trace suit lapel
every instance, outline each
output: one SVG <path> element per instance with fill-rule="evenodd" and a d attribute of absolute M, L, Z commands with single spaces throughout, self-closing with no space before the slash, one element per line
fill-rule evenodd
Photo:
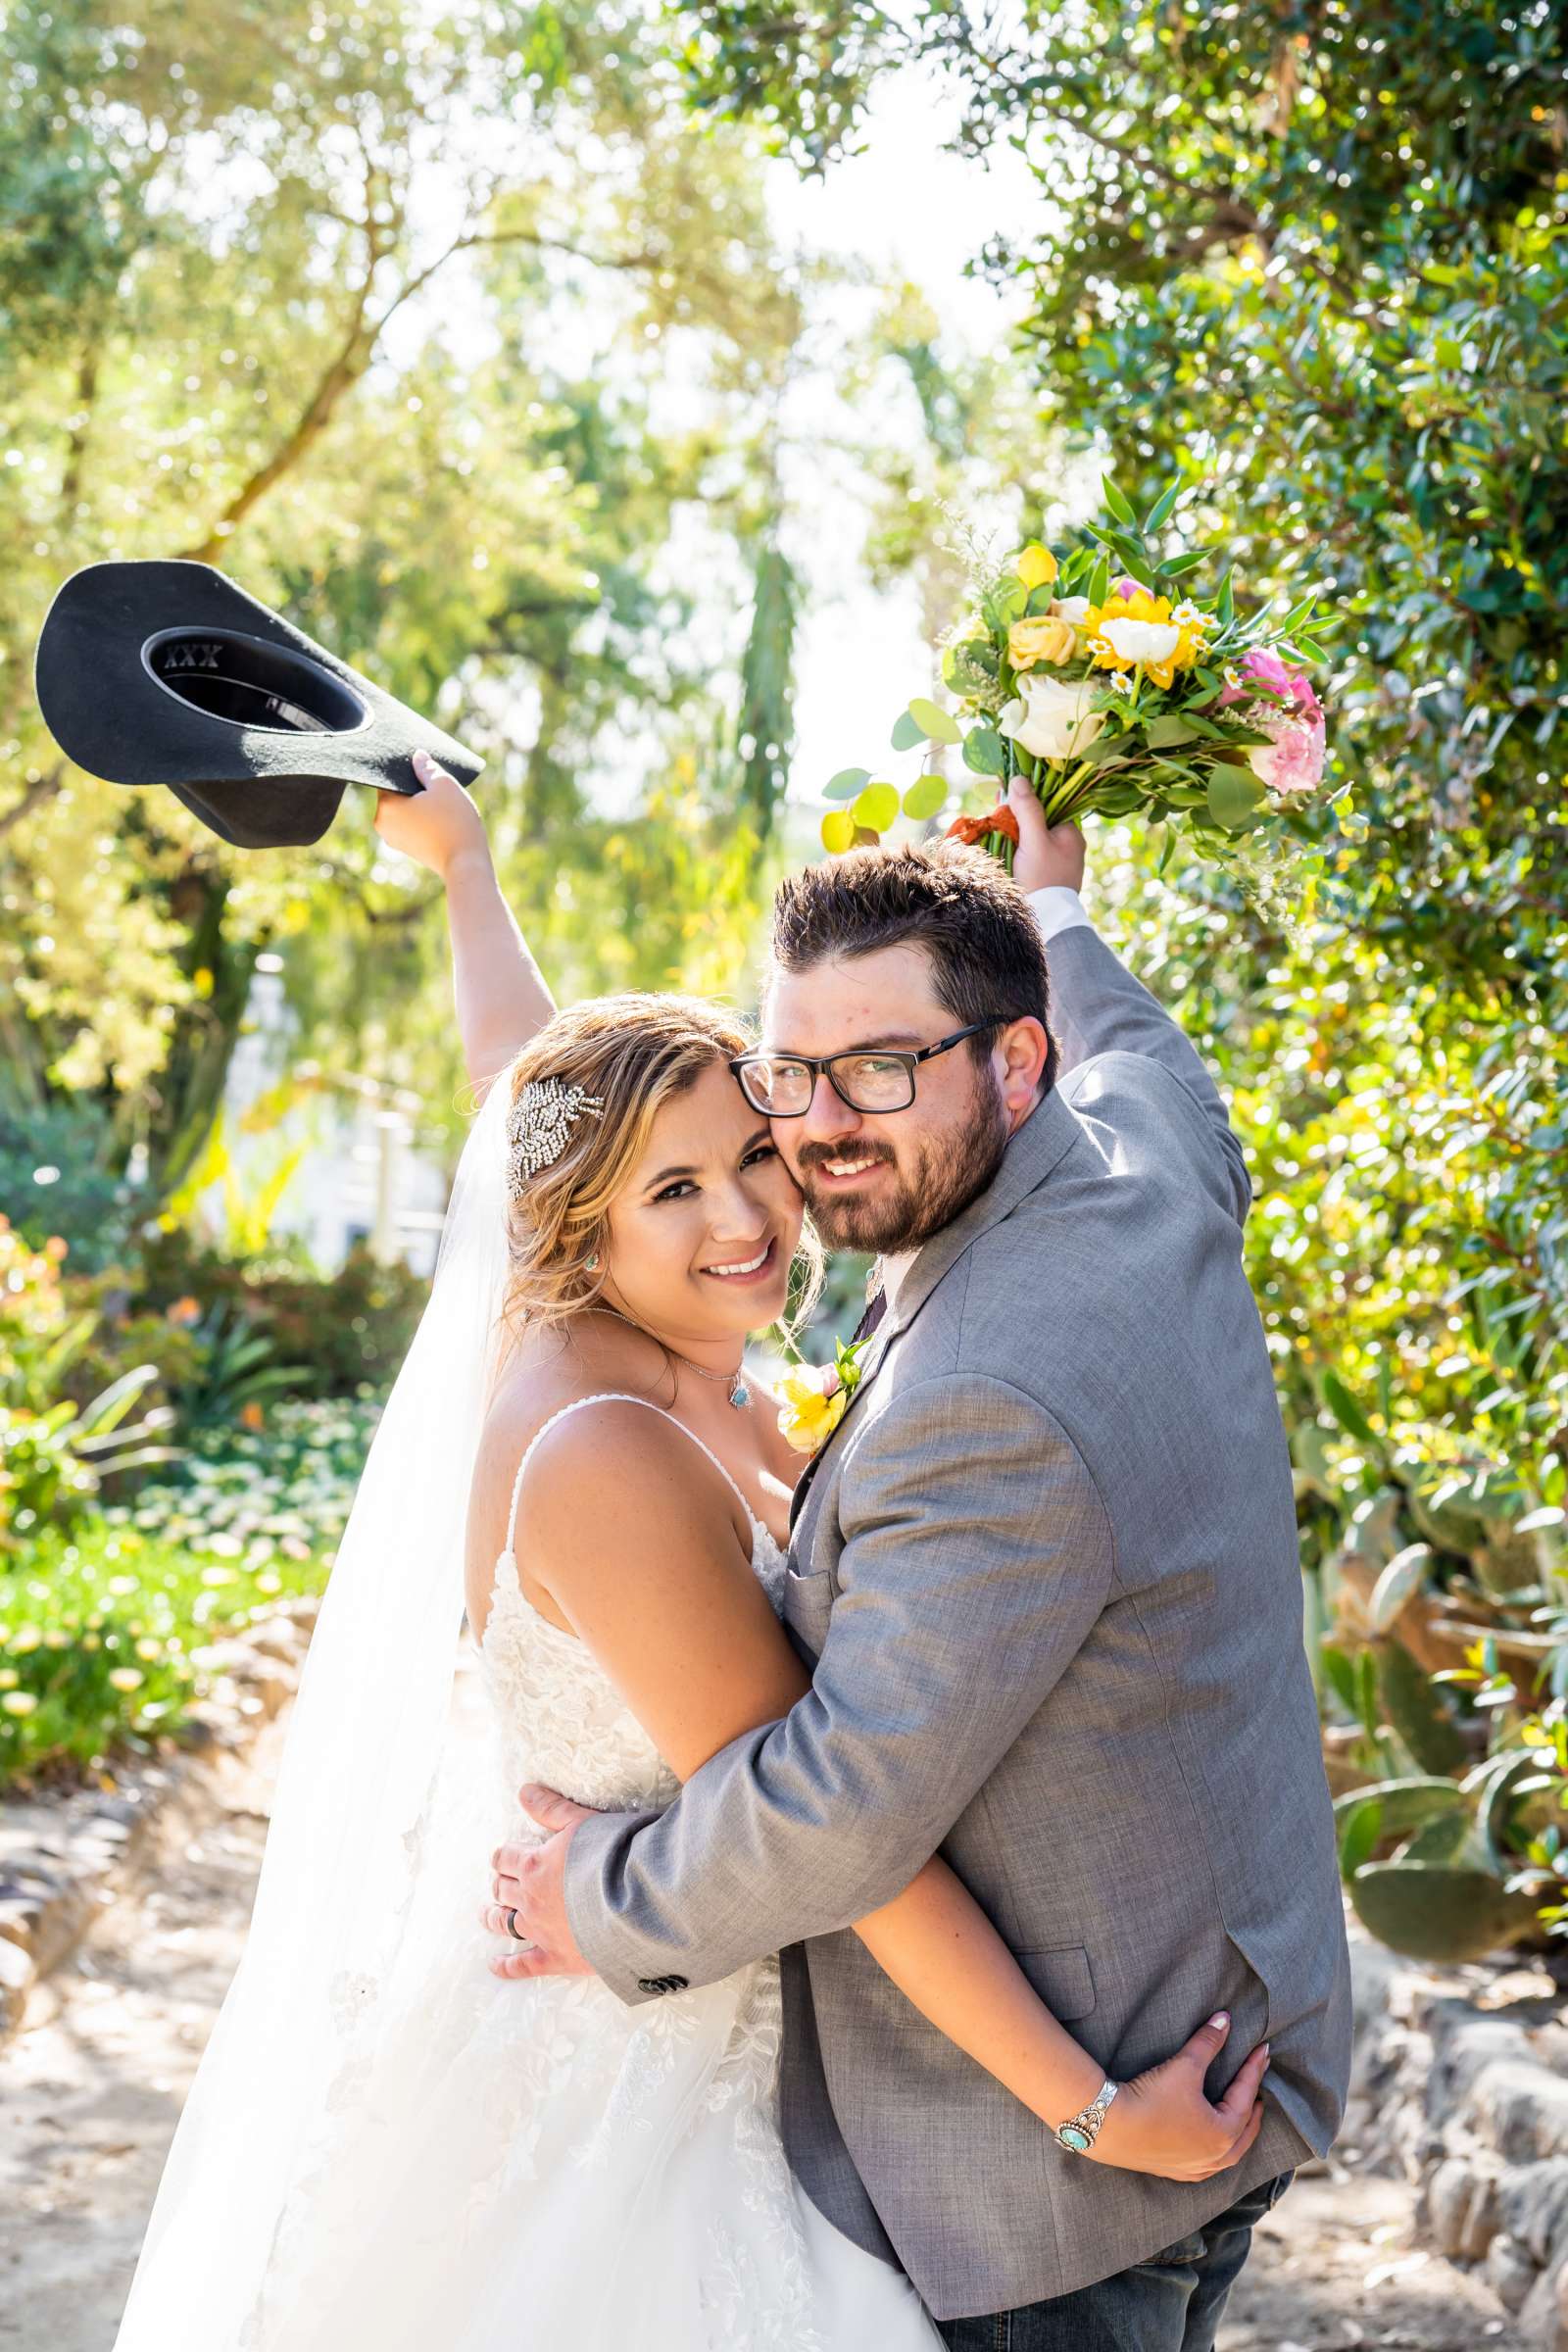
<path fill-rule="evenodd" d="M 992 1185 L 923 1247 L 905 1272 L 894 1306 L 881 1318 L 876 1350 L 836 1429 L 808 1464 L 792 1498 L 790 1524 L 793 1537 L 810 1491 L 894 1343 L 908 1328 L 941 1281 L 977 1238 L 1010 1213 L 1022 1200 L 1044 1183 L 1083 1131 L 1070 1108 L 1054 1090 L 1010 1140 Z M 875 1308 L 884 1301 L 880 1293 L 861 1324 L 874 1329 Z"/>

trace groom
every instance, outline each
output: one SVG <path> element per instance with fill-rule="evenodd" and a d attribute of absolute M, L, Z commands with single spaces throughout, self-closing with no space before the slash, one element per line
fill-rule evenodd
<path fill-rule="evenodd" d="M 787 880 L 776 900 L 764 1052 L 815 1064 L 850 1048 L 924 1049 L 977 1031 L 917 1063 L 905 1109 L 858 1112 L 815 1067 L 772 1130 L 828 1243 L 880 1251 L 886 1305 L 858 1394 L 798 1497 L 785 1614 L 814 1667 L 813 1689 L 783 1722 L 746 1735 L 704 1766 L 664 1815 L 597 1816 L 540 1790 L 524 1793 L 553 1839 L 498 1854 L 495 1896 L 529 1941 L 508 1974 L 592 1970 L 628 2003 L 713 1980 L 782 1947 L 787 2007 L 782 2114 L 790 2161 L 809 2196 L 847 2235 L 904 2266 L 956 2352 L 1206 2352 L 1255 2221 L 1337 2131 L 1348 2069 L 1349 1985 L 1330 1811 L 1303 1643 L 1291 1473 L 1262 1332 L 1241 1261 L 1250 1181 L 1219 1097 L 1193 1047 L 1090 928 L 1077 897 L 1083 846 L 1017 791 L 1020 891 L 978 855 L 936 849 L 858 853 Z M 895 1895 L 938 1845 L 990 1914 L 1050 2008 L 1118 2080 L 1180 2045 L 1218 1999 L 1233 2019 L 1211 2096 L 1260 2039 L 1271 2042 L 1261 2133 L 1230 2173 L 1183 2184 L 1084 2162 L 916 2015 L 846 1927 Z M 1027 1083 L 992 1049 L 999 1024 L 1040 1024 Z"/>

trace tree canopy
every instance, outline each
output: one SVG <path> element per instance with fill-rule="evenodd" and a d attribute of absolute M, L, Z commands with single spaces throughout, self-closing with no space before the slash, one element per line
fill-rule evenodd
<path fill-rule="evenodd" d="M 1305 1466 L 1340 1407 L 1346 1476 L 1376 1475 L 1385 1445 L 1439 1478 L 1487 1461 L 1519 1509 L 1568 1500 L 1568 806 L 1563 758 L 1568 641 L 1568 466 L 1561 425 L 1568 346 L 1568 29 L 1560 10 L 1486 0 L 1378 0 L 1242 11 L 1192 0 L 989 12 L 937 4 L 896 17 L 855 0 L 777 12 L 741 0 L 687 13 L 685 66 L 698 103 L 716 117 L 752 120 L 812 171 L 866 136 L 877 78 L 919 58 L 962 93 L 964 144 L 1017 143 L 1038 178 L 1039 205 L 998 226 L 978 266 L 1023 283 L 1030 309 L 1012 369 L 1032 393 L 1038 431 L 1107 463 L 1140 511 L 1174 472 L 1189 486 L 1169 528 L 1225 548 L 1242 593 L 1293 601 L 1316 582 L 1342 617 L 1330 710 L 1330 748 L 1352 813 L 1316 902 L 1284 927 L 1189 874 L 1164 891 L 1135 861 L 1117 886 L 1127 930 L 1227 1070 L 1260 1182 L 1252 1263 Z"/>
<path fill-rule="evenodd" d="M 31 704 L 29 655 L 51 593 L 73 568 L 105 556 L 184 555 L 215 564 L 488 757 L 484 794 L 507 888 L 564 988 L 728 980 L 753 912 L 789 750 L 794 583 L 779 543 L 770 438 L 778 386 L 799 327 L 799 291 L 766 224 L 753 140 L 696 126 L 641 13 L 580 8 L 239 5 L 194 19 L 161 0 L 115 11 L 24 3 L 0 26 L 0 518 L 9 558 L 0 592 L 0 1120 L 71 1119 L 122 1167 L 136 1152 L 154 1200 L 178 1184 L 207 1136 L 261 949 L 280 946 L 306 1049 L 352 1055 L 450 1102 L 459 1070 L 441 985 L 445 949 L 428 880 L 378 857 L 364 794 L 352 797 L 318 853 L 231 854 L 167 794 L 100 786 L 60 760 Z"/>

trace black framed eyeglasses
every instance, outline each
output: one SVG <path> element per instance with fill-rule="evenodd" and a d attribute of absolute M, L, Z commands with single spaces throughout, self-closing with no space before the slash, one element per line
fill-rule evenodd
<path fill-rule="evenodd" d="M 728 1062 L 750 1106 L 771 1119 L 804 1116 L 809 1108 L 818 1075 L 825 1075 L 840 1100 L 857 1112 L 875 1115 L 901 1111 L 915 1102 L 915 1067 L 1013 1016 L 989 1015 L 920 1050 L 858 1049 L 822 1057 L 753 1053 Z"/>

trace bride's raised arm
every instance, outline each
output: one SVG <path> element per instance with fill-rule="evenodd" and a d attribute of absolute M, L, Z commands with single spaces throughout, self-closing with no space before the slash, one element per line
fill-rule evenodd
<path fill-rule="evenodd" d="M 445 887 L 452 946 L 456 1009 L 468 1078 L 482 1100 L 492 1081 L 556 1010 L 554 999 L 500 890 L 481 814 L 468 793 L 425 753 L 417 753 L 414 763 L 424 789 L 417 796 L 379 793 L 375 820 L 381 839 L 436 873 Z"/>
<path fill-rule="evenodd" d="M 533 1598 L 586 1643 L 673 1770 L 684 1781 L 741 1735 L 787 1716 L 810 1682 L 749 1565 L 738 1513 L 715 1479 L 693 1475 L 686 1438 L 635 1404 L 601 1400 L 564 1418 L 539 1446 L 521 1490 L 516 1549 Z M 942 1860 L 933 1858 L 899 1896 L 854 1926 L 879 1965 L 924 2017 L 1054 2129 L 1077 2115 L 1101 2090 L 1103 2070 L 1052 2016 L 974 1898 Z M 1268 2045 L 1250 2054 L 1218 2106 L 1204 2097 L 1204 2072 L 1225 2040 L 1225 2020 L 1201 2027 L 1171 2060 L 1119 2089 L 1093 2148 L 1093 2160 L 1171 2179 L 1198 2180 L 1230 2168 L 1247 2152 L 1263 2120 L 1258 2095 Z M 482 1460 L 474 1520 L 502 1522 L 508 1462 L 498 1455 L 492 1481 Z"/>

